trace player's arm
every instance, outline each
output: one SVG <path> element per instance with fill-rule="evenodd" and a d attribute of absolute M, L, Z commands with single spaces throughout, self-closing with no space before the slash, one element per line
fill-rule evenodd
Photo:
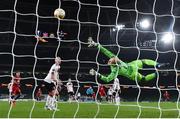
<path fill-rule="evenodd" d="M 111 69 L 111 73 L 110 74 L 106 76 L 96 72 L 94 69 L 91 69 L 90 72 L 91 75 L 96 75 L 100 77 L 100 79 L 108 83 L 109 82 L 115 79 L 116 77 L 117 79 L 118 74 L 118 70 L 119 70 L 118 66 L 113 66 Z"/>
<path fill-rule="evenodd" d="M 38 41 L 44 42 L 48 42 L 48 41 L 41 37 L 36 37 Z"/>
<path fill-rule="evenodd" d="M 51 73 L 51 79 L 55 82 L 57 82 L 57 79 L 55 79 L 55 70 L 53 69 Z"/>
<path fill-rule="evenodd" d="M 44 39 L 41 35 L 41 31 L 38 30 L 35 37 L 38 41 L 43 42 L 48 42 L 48 41 Z"/>
<path fill-rule="evenodd" d="M 16 81 L 16 77 L 13 76 L 12 79 L 12 83 L 14 84 L 18 84 L 17 79 Z"/>
<path fill-rule="evenodd" d="M 11 83 L 14 84 L 14 75 L 11 80 Z"/>
<path fill-rule="evenodd" d="M 100 79 L 106 82 L 109 82 L 115 79 L 116 77 L 117 79 L 118 73 L 118 67 L 117 66 L 112 68 L 111 69 L 111 73 L 108 75 L 107 76 L 100 74 Z"/>
<path fill-rule="evenodd" d="M 67 83 L 63 86 L 67 88 Z"/>
<path fill-rule="evenodd" d="M 108 50 L 104 47 L 98 43 L 94 42 L 91 36 L 90 38 L 89 36 L 88 41 L 88 45 L 89 43 L 88 47 L 97 47 L 100 51 L 101 52 L 105 55 L 110 58 L 117 56 L 116 55 L 112 53 L 112 52 Z"/>
<path fill-rule="evenodd" d="M 73 94 L 74 92 L 74 85 L 72 84 Z"/>
<path fill-rule="evenodd" d="M 7 87 L 9 90 L 12 85 L 12 83 L 10 82 Z"/>
<path fill-rule="evenodd" d="M 111 58 L 115 57 L 116 55 L 109 50 L 102 46 L 103 45 L 98 44 L 97 48 L 99 48 L 100 52 L 101 52 L 108 57 Z"/>
<path fill-rule="evenodd" d="M 16 80 L 17 84 L 20 84 L 21 80 L 21 77 L 19 77 L 17 81 Z"/>

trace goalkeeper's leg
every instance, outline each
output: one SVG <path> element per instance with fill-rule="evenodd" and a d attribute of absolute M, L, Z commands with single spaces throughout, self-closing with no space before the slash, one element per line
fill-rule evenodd
<path fill-rule="evenodd" d="M 135 60 L 127 64 L 133 65 L 139 69 L 143 68 L 144 65 L 158 67 L 160 67 L 164 64 L 161 64 L 153 60 L 147 59 L 144 59 L 140 60 Z"/>
<path fill-rule="evenodd" d="M 145 76 L 139 73 L 137 75 L 137 80 L 138 82 L 143 81 L 147 81 L 154 80 L 157 76 L 157 74 L 156 73 L 152 73 Z M 136 79 L 135 78 L 135 80 L 136 80 Z"/>
<path fill-rule="evenodd" d="M 153 66 L 159 68 L 165 67 L 170 65 L 168 64 L 170 63 L 159 63 L 153 60 L 148 59 L 144 59 L 143 58 L 142 63 L 149 66 Z"/>
<path fill-rule="evenodd" d="M 132 66 L 137 70 L 143 68 L 143 64 L 142 60 L 133 60 L 135 61 L 131 61 L 130 63 L 127 63 Z"/>
<path fill-rule="evenodd" d="M 143 68 L 144 65 L 157 67 L 158 68 L 162 67 L 167 66 L 170 64 L 168 63 L 159 63 L 153 60 L 147 59 L 143 59 L 141 60 L 136 60 L 129 63 L 130 64 L 138 67 L 139 68 Z"/>
<path fill-rule="evenodd" d="M 146 81 L 149 81 L 154 79 L 158 76 L 157 75 L 156 73 L 152 73 L 147 75 L 144 77 L 145 82 Z"/>
<path fill-rule="evenodd" d="M 157 66 L 158 64 L 156 61 L 148 59 L 145 59 L 141 60 L 143 64 L 150 66 Z"/>

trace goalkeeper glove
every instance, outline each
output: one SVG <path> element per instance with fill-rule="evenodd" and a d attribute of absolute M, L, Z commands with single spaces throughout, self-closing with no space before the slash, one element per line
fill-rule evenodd
<path fill-rule="evenodd" d="M 91 47 L 99 45 L 97 43 L 93 41 L 92 37 L 89 37 L 88 40 L 88 45 L 89 43 L 88 47 Z"/>
<path fill-rule="evenodd" d="M 93 69 L 92 68 L 89 72 L 90 75 L 94 76 L 95 75 L 100 76 L 100 74 Z"/>

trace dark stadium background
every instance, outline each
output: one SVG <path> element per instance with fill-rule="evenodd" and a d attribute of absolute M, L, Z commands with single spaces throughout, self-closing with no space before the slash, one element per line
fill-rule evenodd
<path fill-rule="evenodd" d="M 175 33 L 180 33 L 179 27 L 180 25 L 180 19 L 177 17 L 173 28 L 172 26 L 173 20 L 173 16 L 160 17 L 156 16 L 155 30 L 157 34 L 146 32 L 138 26 L 135 22 L 137 16 L 137 23 L 143 18 L 147 17 L 153 21 L 155 20 L 155 16 L 141 13 L 144 12 L 152 13 L 154 0 L 146 0 L 144 3 L 143 0 L 138 0 L 137 5 L 137 9 L 140 13 L 136 14 L 136 11 L 123 11 L 119 10 L 119 14 L 116 8 L 106 8 L 102 6 L 116 6 L 116 0 L 99 0 L 99 4 L 101 7 L 81 4 L 81 9 L 77 1 L 63 0 L 61 2 L 61 6 L 66 12 L 65 20 L 60 21 L 60 26 L 59 31 L 63 31 L 69 34 L 60 42 L 60 47 L 58 50 L 58 54 L 63 60 L 60 73 L 60 77 L 64 82 L 70 77 L 74 82 L 74 86 L 78 84 L 76 80 L 80 81 L 80 92 L 85 93 L 84 85 L 90 85 L 97 86 L 94 77 L 88 75 L 88 73 L 91 68 L 97 68 L 98 64 L 83 62 L 86 61 L 96 61 L 96 55 L 98 63 L 100 63 L 100 71 L 105 74 L 110 72 L 109 67 L 101 65 L 107 63 L 108 59 L 100 53 L 97 57 L 98 50 L 94 48 L 88 48 L 86 44 L 88 36 L 92 36 L 96 42 L 99 34 L 99 42 L 104 45 L 110 45 L 115 44 L 112 46 L 107 46 L 112 52 L 116 53 L 120 51 L 118 55 L 124 61 L 129 62 L 138 58 L 138 53 L 140 53 L 140 59 L 147 58 L 156 60 L 157 55 L 158 57 L 157 62 L 170 63 L 169 69 L 175 68 L 179 70 L 180 66 L 179 53 L 173 52 L 173 44 L 165 45 L 160 40 L 161 36 L 161 32 L 174 30 Z M 0 12 L 0 87 L 0 94 L 8 94 L 8 88 L 2 85 L 9 83 L 11 79 L 10 73 L 18 70 L 22 72 L 22 78 L 28 78 L 22 81 L 22 93 L 27 94 L 32 94 L 34 87 L 28 87 L 24 84 L 30 84 L 35 85 L 35 81 L 33 77 L 33 67 L 36 66 L 34 76 L 38 79 L 43 79 L 48 72 L 50 67 L 53 63 L 53 60 L 45 59 L 38 59 L 35 65 L 36 58 L 24 55 L 34 55 L 36 40 L 34 36 L 37 29 L 43 32 L 54 33 L 56 34 L 58 27 L 58 20 L 54 18 L 45 18 L 48 16 L 53 16 L 53 12 L 59 5 L 58 0 L 39 0 L 37 12 L 40 17 L 29 14 L 32 13 L 36 14 L 36 10 L 37 0 L 18 0 L 15 8 L 17 12 L 22 14 L 17 14 L 17 20 L 15 25 L 15 11 L 13 13 L 15 0 L 0 0 L 0 9 L 11 10 L 6 12 Z M 138 85 L 145 86 L 165 86 L 165 88 L 170 88 L 167 86 L 174 86 L 170 92 L 176 101 L 178 94 L 176 87 L 179 82 L 179 78 L 176 79 L 175 71 L 170 71 L 166 76 L 160 75 L 159 81 L 155 80 L 148 82 L 142 82 Z M 49 43 L 39 43 L 35 53 L 38 58 L 49 57 L 54 58 L 58 44 L 57 39 L 47 39 Z M 157 0 L 154 12 L 158 15 L 171 13 L 171 0 Z M 150 97 L 158 101 L 160 94 L 158 89 L 142 89 L 141 92 L 140 99 L 145 100 L 149 100 Z M 137 96 L 139 92 L 139 88 L 128 87 L 130 88 L 122 88 L 122 98 L 133 100 L 137 99 Z M 113 27 L 102 26 L 105 25 L 116 25 L 116 17 L 118 13 L 119 15 L 117 23 L 125 24 L 125 28 L 133 28 L 137 25 L 138 32 L 135 30 L 122 30 L 114 32 L 112 31 Z M 135 9 L 135 0 L 119 0 L 117 6 L 121 9 Z M 136 85 L 136 83 L 123 77 L 119 77 L 121 85 Z M 178 6 L 180 2 L 175 0 L 173 14 L 176 15 L 180 15 L 180 10 Z M 175 50 L 180 52 L 179 37 L 177 34 L 174 46 Z M 97 4 L 97 0 L 79 0 L 83 3 Z M 92 22 L 96 23 L 98 12 L 100 12 L 98 22 L 100 25 L 88 23 L 85 22 Z M 152 40 L 156 40 L 157 36 L 157 44 L 155 48 Z M 148 49 L 154 49 L 156 48 L 159 52 L 147 50 Z M 145 74 L 154 71 L 141 71 Z M 145 31 L 153 31 L 153 27 L 152 27 Z M 160 53 L 163 51 L 170 51 L 167 53 Z M 104 83 L 101 80 L 96 80 L 100 83 Z M 137 43 L 136 45 L 136 37 L 138 34 Z M 119 48 L 116 44 L 118 43 L 121 47 Z M 77 14 L 80 8 L 79 17 Z M 12 66 L 14 58 L 14 68 Z M 39 81 L 37 85 L 42 85 Z M 95 82 L 90 84 L 88 81 Z M 79 57 L 76 56 L 79 51 Z M 139 51 L 136 46 L 140 47 Z M 16 31 L 16 35 L 12 32 Z M 163 2 L 163 7 L 160 3 Z M 79 20 L 80 22 L 74 21 Z M 79 62 L 76 61 L 78 58 Z M 15 55 L 14 57 L 11 53 Z"/>

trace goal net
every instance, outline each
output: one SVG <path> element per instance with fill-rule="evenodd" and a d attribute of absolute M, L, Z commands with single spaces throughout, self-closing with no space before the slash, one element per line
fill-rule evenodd
<path fill-rule="evenodd" d="M 0 39 L 0 103 L 0 107 L 5 105 L 6 112 L 1 108 L 3 115 L 0 111 L 0 117 L 14 117 L 13 115 L 15 108 L 5 103 L 8 103 L 9 93 L 8 85 L 17 70 L 21 72 L 21 95 L 19 101 L 30 101 L 26 117 L 38 117 L 38 109 L 44 110 L 44 103 L 48 94 L 42 81 L 47 75 L 57 56 L 61 57 L 62 61 L 59 77 L 62 83 L 62 87 L 60 95 L 57 99 L 59 108 L 63 110 L 61 106 L 67 104 L 71 117 L 53 110 L 49 117 L 58 117 L 101 118 L 105 117 L 114 118 L 128 117 L 129 118 L 154 117 L 158 118 L 165 117 L 170 117 L 179 118 L 180 114 L 179 105 L 179 53 L 180 49 L 179 42 L 179 32 L 178 25 L 180 25 L 179 0 L 92 0 L 55 0 L 51 1 L 41 0 L 0 0 Z M 69 100 L 67 86 L 65 86 L 70 78 L 73 84 L 74 92 L 71 102 L 73 103 L 73 109 L 69 105 Z M 53 13 L 56 8 L 61 8 L 65 10 L 66 14 L 65 18 L 60 20 L 54 18 Z M 114 86 L 115 78 L 119 79 L 119 85 L 120 89 L 114 90 L 115 94 L 109 94 L 109 90 Z M 113 64 L 107 64 L 114 56 L 118 57 L 119 61 Z M 152 61 L 160 65 L 148 66 L 149 64 L 144 59 Z M 109 52 L 113 53 L 113 57 L 108 55 L 101 50 L 104 48 Z M 39 88 L 42 92 L 39 103 L 37 98 Z M 101 77 L 109 75 L 111 81 L 106 81 Z M 92 39 L 95 43 L 90 45 L 87 39 Z M 115 70 L 117 75 L 112 78 L 110 75 Z M 156 76 L 152 79 L 147 77 L 150 73 Z M 87 91 L 91 86 L 93 90 L 92 93 Z M 139 67 L 138 61 L 145 64 Z M 39 40 L 36 36 L 40 36 L 43 40 Z M 118 104 L 115 96 L 118 95 Z M 134 78 L 130 77 L 134 72 Z M 89 106 L 92 102 L 94 107 Z M 151 115 L 153 111 L 156 115 Z M 119 68 L 112 70 L 114 67 Z M 82 112 L 87 109 L 86 113 Z M 93 72 L 89 71 L 93 68 Z M 169 115 L 172 111 L 173 115 Z M 87 46 L 92 45 L 92 47 Z"/>

